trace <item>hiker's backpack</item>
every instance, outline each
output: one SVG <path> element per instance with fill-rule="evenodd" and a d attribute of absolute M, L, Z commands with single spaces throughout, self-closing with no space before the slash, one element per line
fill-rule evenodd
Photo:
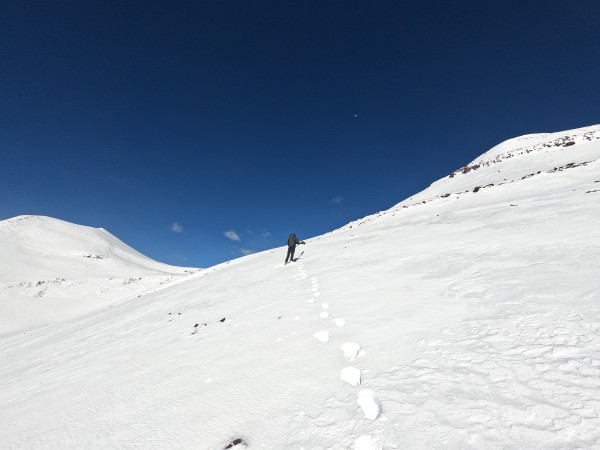
<path fill-rule="evenodd" d="M 297 239 L 295 233 L 293 233 L 289 236 L 288 241 L 288 247 L 295 246 Z"/>

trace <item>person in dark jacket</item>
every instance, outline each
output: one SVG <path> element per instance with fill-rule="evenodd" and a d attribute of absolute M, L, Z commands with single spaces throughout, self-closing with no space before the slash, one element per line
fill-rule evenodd
<path fill-rule="evenodd" d="M 285 264 L 287 264 L 289 259 L 289 263 L 294 261 L 294 254 L 296 245 L 305 244 L 305 242 L 303 241 L 299 241 L 295 233 L 292 233 L 288 238 L 288 250 L 285 262 Z"/>

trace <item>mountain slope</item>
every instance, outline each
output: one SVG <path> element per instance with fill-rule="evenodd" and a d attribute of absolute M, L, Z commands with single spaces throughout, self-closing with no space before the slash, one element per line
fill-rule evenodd
<path fill-rule="evenodd" d="M 512 157 L 442 180 L 390 210 L 366 218 L 323 236 L 306 240 L 296 264 L 283 266 L 285 252 L 282 248 L 245 257 L 190 276 L 189 280 L 63 325 L 57 325 L 0 340 L 0 442 L 9 448 L 133 448 L 222 449 L 242 439 L 251 448 L 287 449 L 466 448 L 595 448 L 600 446 L 600 282 L 594 262 L 600 258 L 600 142 L 577 142 L 566 147 L 543 147 L 537 152 Z M 552 142 L 554 135 L 536 136 L 536 144 Z M 340 372 L 349 367 L 360 370 L 360 386 L 353 370 Z M 472 190 L 488 179 L 494 186 Z M 573 130 L 568 134 L 579 136 L 588 131 Z M 495 159 L 504 150 L 487 155 Z M 568 169 L 552 170 L 572 163 Z"/>
<path fill-rule="evenodd" d="M 35 216 L 20 216 L 0 222 L 0 263 L 2 267 L 0 274 L 0 335 L 18 331 L 53 322 L 66 320 L 77 315 L 117 301 L 123 298 L 136 295 L 170 281 L 175 277 L 189 274 L 189 269 L 171 266 L 154 261 L 131 248 L 105 230 L 73 224 L 49 217 Z"/>

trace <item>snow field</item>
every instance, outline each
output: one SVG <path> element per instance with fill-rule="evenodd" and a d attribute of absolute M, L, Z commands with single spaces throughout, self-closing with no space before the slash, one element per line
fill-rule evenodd
<path fill-rule="evenodd" d="M 600 280 L 595 262 L 600 259 L 600 148 L 597 142 L 579 140 L 569 147 L 553 146 L 530 152 L 499 151 L 508 158 L 444 180 L 396 207 L 306 242 L 305 253 L 297 262 L 283 267 L 284 248 L 252 255 L 192 275 L 188 280 L 73 320 L 0 338 L 0 448 L 163 448 L 221 450 L 234 442 L 244 442 L 248 448 L 305 449 L 558 449 L 600 449 Z M 342 379 L 342 370 L 350 367 L 360 372 L 360 385 Z M 314 333 L 328 331 L 327 342 L 315 341 Z M 477 191 L 468 190 L 489 180 L 495 185 Z"/>
<path fill-rule="evenodd" d="M 357 397 L 357 402 L 367 419 L 374 420 L 381 414 L 383 410 L 382 406 L 375 393 L 368 389 L 363 389 L 358 392 Z M 353 367 L 346 367 L 340 370 L 340 379 L 354 387 L 360 385 L 362 374 L 360 369 Z M 364 435 L 355 440 L 354 448 L 369 449 L 379 448 L 375 438 L 368 435 Z M 352 361 L 360 354 L 361 349 L 359 344 L 350 343 L 346 343 L 341 346 L 344 357 Z M 331 337 L 330 330 L 325 330 L 316 332 L 313 337 L 323 343 L 327 343 Z M 321 293 L 318 288 L 318 282 L 316 277 L 312 277 L 311 282 L 313 287 L 310 289 L 313 293 L 314 297 L 319 297 Z M 329 318 L 330 314 L 328 311 L 330 307 L 329 303 L 321 303 L 321 308 L 325 310 L 319 313 L 319 318 Z M 297 261 L 297 265 L 300 275 L 300 280 L 304 280 L 308 277 L 301 261 Z M 333 321 L 339 328 L 346 324 L 345 319 L 338 318 Z"/>

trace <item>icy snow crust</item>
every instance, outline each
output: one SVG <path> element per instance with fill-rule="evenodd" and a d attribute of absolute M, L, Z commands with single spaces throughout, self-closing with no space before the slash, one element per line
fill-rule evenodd
<path fill-rule="evenodd" d="M 64 321 L 123 299 L 136 296 L 170 283 L 197 270 L 171 266 L 157 262 L 136 251 L 103 229 L 77 225 L 49 217 L 37 216 L 20 216 L 0 222 L 0 336 L 25 330 L 53 322 Z"/>
<path fill-rule="evenodd" d="M 563 133 L 579 137 L 573 145 L 541 147 L 439 181 L 429 189 L 395 207 L 306 242 L 298 262 L 284 266 L 285 248 L 252 255 L 190 275 L 186 281 L 68 322 L 0 339 L 0 448 L 140 448 L 223 449 L 238 441 L 249 448 L 286 449 L 469 449 L 555 449 L 600 448 L 600 280 L 597 263 L 600 259 L 600 141 L 579 139 L 588 129 Z M 339 377 L 345 367 L 360 369 L 360 385 L 354 386 Z M 537 136 L 535 144 L 554 141 L 555 135 Z M 514 152 L 509 145 L 484 160 Z M 495 183 L 476 192 L 464 187 Z M 314 334 L 327 331 L 328 340 L 314 339 Z M 336 326 L 335 319 L 345 319 L 344 327 Z"/>

